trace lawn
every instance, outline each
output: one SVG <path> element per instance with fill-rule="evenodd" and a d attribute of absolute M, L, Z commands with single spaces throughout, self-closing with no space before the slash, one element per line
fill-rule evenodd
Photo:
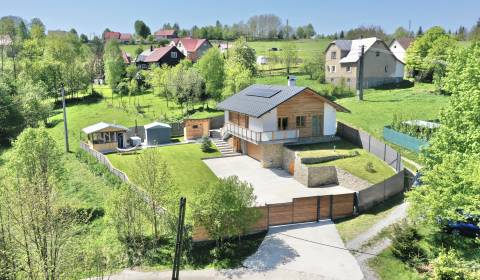
<path fill-rule="evenodd" d="M 375 270 L 380 277 L 380 279 L 412 280 L 423 279 L 416 271 L 405 264 L 395 257 L 390 249 L 386 249 L 381 253 L 377 256 L 369 261 L 369 266 Z"/>
<path fill-rule="evenodd" d="M 194 190 L 196 189 L 218 180 L 211 170 L 207 167 L 201 159 L 209 157 L 220 156 L 220 153 L 215 149 L 214 151 L 207 153 L 201 151 L 199 144 L 183 144 L 181 145 L 167 146 L 155 148 L 160 150 L 163 158 L 166 162 L 174 180 L 184 196 L 190 197 L 194 194 Z M 119 154 L 109 154 L 108 157 L 112 164 L 117 168 L 125 172 L 129 178 L 134 184 L 136 180 L 134 171 L 132 167 L 136 164 L 138 154 L 125 155 Z"/>
<path fill-rule="evenodd" d="M 300 86 L 308 87 L 316 91 L 322 95 L 326 95 L 326 89 L 329 85 L 318 82 L 318 80 L 312 80 L 308 75 L 300 74 L 296 74 L 297 80 L 295 85 Z M 256 83 L 261 84 L 282 85 L 287 86 L 287 74 L 283 75 L 277 76 L 272 76 L 256 77 Z"/>
<path fill-rule="evenodd" d="M 304 39 L 298 40 L 289 41 L 295 43 L 298 53 L 298 57 L 301 59 L 311 56 L 320 55 L 324 55 L 324 52 L 328 44 L 331 40 L 327 39 Z M 273 52 L 268 50 L 274 47 L 282 49 L 286 43 L 286 41 L 252 41 L 247 43 L 249 46 L 255 49 L 257 56 L 260 55 L 267 56 Z M 277 52 L 277 55 L 281 56 L 281 52 Z"/>
<path fill-rule="evenodd" d="M 348 172 L 373 184 L 378 183 L 395 174 L 394 170 L 384 162 L 361 148 L 357 147 L 346 141 L 341 140 L 334 142 L 314 144 L 297 146 L 292 146 L 293 150 L 299 151 L 299 157 L 323 157 L 335 154 L 343 155 L 358 152 L 358 156 L 344 158 L 322 163 L 312 164 L 316 166 L 331 166 L 333 165 L 343 169 Z M 367 171 L 365 167 L 370 162 L 373 166 L 373 172 Z"/>
<path fill-rule="evenodd" d="M 123 44 L 121 45 L 120 46 L 121 50 L 123 50 L 129 54 L 132 58 L 133 59 L 135 59 L 136 55 L 136 50 L 140 47 L 144 50 L 148 48 L 150 48 L 150 44 L 136 45 L 127 44 Z M 156 47 L 159 45 L 157 44 L 152 44 L 152 46 Z"/>

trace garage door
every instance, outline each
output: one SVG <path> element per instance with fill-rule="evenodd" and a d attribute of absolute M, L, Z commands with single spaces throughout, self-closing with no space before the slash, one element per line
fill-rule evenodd
<path fill-rule="evenodd" d="M 247 155 L 257 160 L 261 160 L 261 147 L 258 145 L 252 144 L 254 143 L 247 142 Z"/>

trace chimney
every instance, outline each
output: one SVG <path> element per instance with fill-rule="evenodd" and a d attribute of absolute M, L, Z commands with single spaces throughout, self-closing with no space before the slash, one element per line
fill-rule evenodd
<path fill-rule="evenodd" d="M 287 75 L 288 82 L 288 86 L 291 87 L 296 86 L 296 80 L 297 80 L 296 76 L 290 75 L 288 77 Z"/>

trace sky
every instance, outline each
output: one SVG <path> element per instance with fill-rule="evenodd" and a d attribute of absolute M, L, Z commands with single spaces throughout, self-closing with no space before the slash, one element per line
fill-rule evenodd
<path fill-rule="evenodd" d="M 79 32 L 90 36 L 94 34 L 100 35 L 106 27 L 118 32 L 133 33 L 134 21 L 141 18 L 154 32 L 167 22 L 178 22 L 182 28 L 190 28 L 194 26 L 213 25 L 217 19 L 223 24 L 230 24 L 242 20 L 246 22 L 250 16 L 261 14 L 273 13 L 284 20 L 288 19 L 291 26 L 297 26 L 312 23 L 317 33 L 330 34 L 362 25 L 381 25 L 387 33 L 391 33 L 400 25 L 408 29 L 410 20 L 412 29 L 416 31 L 420 25 L 425 30 L 431 26 L 440 25 L 446 29 L 456 30 L 461 25 L 471 28 L 480 16 L 480 0 L 401 0 L 397 1 L 345 0 L 287 0 L 239 0 L 235 1 L 191 0 L 172 1 L 154 0 L 129 1 L 117 0 L 0 0 L 0 15 L 16 15 L 28 20 L 35 17 L 41 18 L 48 30 L 75 28 Z"/>

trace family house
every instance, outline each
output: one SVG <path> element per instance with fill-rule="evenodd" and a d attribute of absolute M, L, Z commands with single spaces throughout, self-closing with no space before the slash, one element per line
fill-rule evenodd
<path fill-rule="evenodd" d="M 196 39 L 187 37 L 185 38 L 175 39 L 171 41 L 170 45 L 176 46 L 190 61 L 196 62 L 208 49 L 212 47 L 211 43 L 206 39 Z"/>
<path fill-rule="evenodd" d="M 409 47 L 414 40 L 413 38 L 406 37 L 402 38 L 395 39 L 390 43 L 389 47 L 392 52 L 397 58 L 399 60 L 405 63 L 406 52 Z"/>
<path fill-rule="evenodd" d="M 174 38 L 178 38 L 177 33 L 178 32 L 174 29 L 160 29 L 155 32 L 154 35 L 157 41 L 163 40 L 165 39 L 169 40 Z"/>
<path fill-rule="evenodd" d="M 185 58 L 182 52 L 174 46 L 169 45 L 164 47 L 156 48 L 151 47 L 143 52 L 137 57 L 135 62 L 138 68 L 143 69 L 148 69 L 154 64 L 158 66 L 165 64 L 170 66 L 174 66 L 178 64 L 180 60 Z"/>
<path fill-rule="evenodd" d="M 404 63 L 395 56 L 383 40 L 374 37 L 365 39 L 349 40 L 335 40 L 328 45 L 325 52 L 326 57 L 325 70 L 325 74 L 326 82 L 338 85 L 342 85 L 355 89 L 359 73 L 358 68 L 361 53 L 361 48 L 364 47 L 364 53 L 363 57 L 364 63 L 364 88 L 375 87 L 384 84 L 399 82 L 403 80 L 404 74 Z"/>
<path fill-rule="evenodd" d="M 103 40 L 105 41 L 112 40 L 116 40 L 122 43 L 129 43 L 132 39 L 132 35 L 128 33 L 112 32 L 104 32 L 103 35 Z"/>
<path fill-rule="evenodd" d="M 223 136 L 233 148 L 235 152 L 240 152 L 260 161 L 264 167 L 281 167 L 283 159 L 283 144 L 288 143 L 305 142 L 309 140 L 326 141 L 333 139 L 336 133 L 336 112 L 350 112 L 346 108 L 321 96 L 312 89 L 305 87 L 299 87 L 295 85 L 295 78 L 290 76 L 288 86 L 266 85 L 252 85 L 237 93 L 218 104 L 218 108 L 225 111 L 225 124 L 222 130 Z"/>
<path fill-rule="evenodd" d="M 132 60 L 131 62 L 131 57 L 129 53 L 128 53 L 123 50 L 121 51 L 123 62 L 124 60 L 124 63 L 128 65 L 131 64 Z"/>

